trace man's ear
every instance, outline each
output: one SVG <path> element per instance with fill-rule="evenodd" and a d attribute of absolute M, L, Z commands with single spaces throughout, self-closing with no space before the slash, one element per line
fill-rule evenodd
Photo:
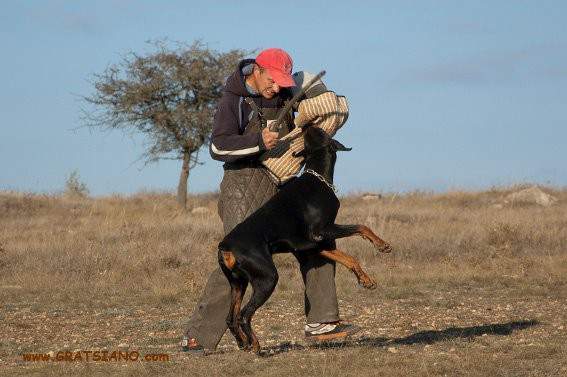
<path fill-rule="evenodd" d="M 257 77 L 263 72 L 263 70 L 258 64 L 254 63 L 253 66 L 253 71 L 252 71 L 256 78 Z"/>
<path fill-rule="evenodd" d="M 348 148 L 338 141 L 334 139 L 331 139 L 330 143 L 331 145 L 335 150 L 336 151 L 351 151 L 352 149 L 353 148 Z"/>

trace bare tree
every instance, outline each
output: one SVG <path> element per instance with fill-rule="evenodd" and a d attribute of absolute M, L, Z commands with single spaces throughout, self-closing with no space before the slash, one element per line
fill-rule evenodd
<path fill-rule="evenodd" d="M 154 51 L 143 56 L 132 52 L 126 55 L 120 63 L 109 66 L 103 73 L 94 75 L 93 85 L 96 91 L 93 95 L 82 97 L 87 102 L 95 107 L 91 110 L 83 111 L 83 119 L 87 126 L 108 129 L 119 129 L 144 133 L 148 141 L 146 152 L 141 156 L 148 163 L 164 159 L 183 160 L 177 191 L 177 200 L 182 207 L 186 208 L 187 188 L 189 171 L 199 163 L 199 150 L 209 144 L 216 104 L 221 95 L 222 88 L 227 77 L 247 52 L 242 50 L 234 50 L 224 53 L 212 50 L 198 40 L 191 45 L 178 44 L 174 49 L 168 47 L 165 42 L 153 42 Z"/>

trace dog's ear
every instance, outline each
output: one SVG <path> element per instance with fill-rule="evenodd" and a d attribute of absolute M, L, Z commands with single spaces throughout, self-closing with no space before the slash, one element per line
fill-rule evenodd
<path fill-rule="evenodd" d="M 353 148 L 348 148 L 338 141 L 334 139 L 331 139 L 330 144 L 334 149 L 336 151 L 351 151 L 352 149 Z"/>

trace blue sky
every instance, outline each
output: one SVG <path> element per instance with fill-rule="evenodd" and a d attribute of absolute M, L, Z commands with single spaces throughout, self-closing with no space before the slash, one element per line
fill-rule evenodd
<path fill-rule="evenodd" d="M 143 151 L 144 139 L 135 135 L 93 132 L 80 127 L 80 96 L 93 93 L 89 79 L 129 51 L 150 51 L 146 41 L 165 38 L 189 43 L 198 38 L 217 50 L 283 47 L 293 56 L 296 70 L 327 71 L 326 86 L 349 99 L 351 116 L 336 138 L 354 150 L 339 155 L 335 178 L 341 192 L 472 189 L 526 182 L 567 186 L 567 1 L 476 1 L 287 1 L 283 2 L 215 1 L 20 1 L 4 2 L 0 14 L 0 114 L 0 189 L 51 193 L 63 189 L 66 176 L 76 168 L 93 195 L 136 192 L 142 190 L 175 190 L 181 162 L 166 161 L 144 167 L 137 159 Z M 216 191 L 222 175 L 221 163 L 211 160 L 206 150 L 202 154 L 204 165 L 190 171 L 189 192 Z"/>

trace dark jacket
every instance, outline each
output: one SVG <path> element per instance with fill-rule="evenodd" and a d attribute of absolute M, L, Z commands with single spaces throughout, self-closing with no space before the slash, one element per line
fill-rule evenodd
<path fill-rule="evenodd" d="M 211 139 L 210 152 L 213 159 L 228 162 L 246 159 L 251 160 L 256 159 L 260 152 L 266 150 L 262 140 L 261 132 L 245 132 L 249 122 L 249 118 L 252 111 L 251 107 L 244 101 L 244 97 L 250 97 L 261 108 L 283 108 L 285 100 L 291 98 L 291 92 L 284 88 L 270 100 L 258 95 L 251 95 L 246 88 L 245 79 L 242 68 L 255 62 L 253 59 L 245 59 L 239 63 L 237 70 L 227 79 L 222 96 L 218 104 L 215 115 Z"/>

